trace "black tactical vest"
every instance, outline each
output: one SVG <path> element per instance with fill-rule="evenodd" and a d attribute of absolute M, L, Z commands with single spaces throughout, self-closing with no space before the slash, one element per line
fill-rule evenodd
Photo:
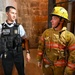
<path fill-rule="evenodd" d="M 1 38 L 4 42 L 6 46 L 5 46 L 8 50 L 12 49 L 16 49 L 16 50 L 21 47 L 22 43 L 22 40 L 19 33 L 18 32 L 18 26 L 20 26 L 16 24 L 12 27 L 8 27 L 6 24 L 2 24 L 2 31 Z"/>

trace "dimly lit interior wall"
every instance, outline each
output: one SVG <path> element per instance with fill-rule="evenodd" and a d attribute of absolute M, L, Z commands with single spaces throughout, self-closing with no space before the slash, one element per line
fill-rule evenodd
<path fill-rule="evenodd" d="M 38 38 L 45 29 L 47 28 L 48 24 L 48 0 L 17 0 L 18 15 L 18 19 L 17 19 L 19 23 L 21 23 L 24 27 L 27 33 L 30 45 L 30 48 L 36 48 L 38 45 Z"/>
<path fill-rule="evenodd" d="M 6 6 L 10 6 L 8 5 L 13 6 L 16 8 L 17 8 L 17 5 L 16 0 L 6 0 Z"/>

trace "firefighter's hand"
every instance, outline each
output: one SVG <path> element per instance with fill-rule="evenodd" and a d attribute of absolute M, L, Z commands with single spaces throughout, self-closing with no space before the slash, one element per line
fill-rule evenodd
<path fill-rule="evenodd" d="M 29 62 L 31 57 L 30 58 L 30 53 L 28 53 L 26 54 L 27 62 Z"/>
<path fill-rule="evenodd" d="M 64 75 L 68 75 L 65 71 Z"/>
<path fill-rule="evenodd" d="M 41 67 L 42 66 L 41 62 L 38 62 L 38 67 Z"/>

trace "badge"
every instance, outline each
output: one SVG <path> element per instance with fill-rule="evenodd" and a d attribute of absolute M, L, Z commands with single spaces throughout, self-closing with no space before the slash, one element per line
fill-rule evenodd
<path fill-rule="evenodd" d="M 5 51 L 4 56 L 5 59 L 7 57 L 7 53 Z"/>
<path fill-rule="evenodd" d="M 18 30 L 14 30 L 14 33 L 17 34 L 18 34 Z"/>

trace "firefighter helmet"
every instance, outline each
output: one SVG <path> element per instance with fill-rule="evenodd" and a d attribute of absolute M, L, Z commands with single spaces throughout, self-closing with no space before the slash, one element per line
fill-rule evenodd
<path fill-rule="evenodd" d="M 52 13 L 51 14 L 51 15 L 55 15 L 63 18 L 69 21 L 68 17 L 68 13 L 66 9 L 62 7 L 58 6 L 54 7 L 54 9 Z"/>

